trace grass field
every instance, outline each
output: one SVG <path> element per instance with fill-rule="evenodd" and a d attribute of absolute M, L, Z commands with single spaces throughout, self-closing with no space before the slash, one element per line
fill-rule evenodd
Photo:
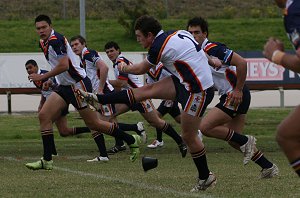
<path fill-rule="evenodd" d="M 285 34 L 281 18 L 272 18 L 250 19 L 208 19 L 209 27 L 209 39 L 212 41 L 216 41 L 224 43 L 233 50 L 237 51 L 262 50 L 267 39 L 271 36 L 281 39 L 285 44 L 286 49 L 291 49 L 291 46 Z M 122 26 L 115 20 L 86 20 L 86 35 L 88 47 L 99 51 L 103 51 L 106 42 L 113 40 L 119 43 L 122 51 L 145 51 L 136 40 L 127 36 Z M 0 53 L 15 52 L 13 53 L 24 52 L 40 52 L 38 45 L 39 38 L 35 32 L 33 21 L 24 20 L 16 21 L 8 21 L 0 20 L 0 38 L 6 38 L 1 40 L 0 45 Z M 80 25 L 79 20 L 53 20 L 53 26 L 55 30 L 63 34 L 69 39 L 73 36 L 80 34 Z M 161 20 L 164 30 L 177 29 L 185 29 L 188 19 L 171 19 L 167 20 Z"/>
<path fill-rule="evenodd" d="M 299 179 L 289 166 L 285 157 L 275 142 L 274 137 L 277 125 L 288 113 L 291 109 L 275 109 L 251 109 L 248 115 L 248 119 L 245 129 L 245 133 L 255 135 L 258 140 L 257 145 L 269 159 L 277 164 L 280 170 L 280 176 L 269 180 L 263 180 L 257 179 L 261 168 L 252 162 L 246 166 L 242 165 L 243 156 L 221 141 L 209 138 L 203 139 L 206 145 L 209 168 L 216 174 L 218 181 L 215 188 L 199 193 L 189 193 L 196 180 L 196 171 L 190 156 L 182 158 L 176 145 L 172 140 L 164 135 L 165 146 L 157 150 L 150 150 L 142 146 L 140 159 L 133 163 L 129 161 L 129 149 L 122 153 L 111 156 L 109 163 L 87 163 L 86 160 L 97 156 L 96 146 L 89 134 L 85 134 L 78 137 L 62 138 L 55 132 L 56 142 L 59 156 L 54 158 L 55 168 L 51 171 L 35 171 L 29 170 L 23 165 L 28 162 L 41 158 L 42 149 L 36 113 L 25 113 L 13 115 L 0 115 L 0 165 L 1 184 L 0 193 L 1 197 L 137 197 L 245 197 L 300 197 L 299 184 Z M 159 158 L 158 167 L 145 173 L 141 167 L 141 156 L 149 156 Z M 119 121 L 133 123 L 143 118 L 138 113 L 128 113 L 120 116 Z M 69 126 L 83 126 L 83 121 L 78 118 L 78 114 L 73 112 L 69 116 Z M 155 130 L 145 123 L 149 138 L 148 143 L 154 138 Z M 114 142 L 111 137 L 106 136 L 106 147 L 112 146 Z M 165 118 L 179 130 L 178 126 L 169 116 Z"/>

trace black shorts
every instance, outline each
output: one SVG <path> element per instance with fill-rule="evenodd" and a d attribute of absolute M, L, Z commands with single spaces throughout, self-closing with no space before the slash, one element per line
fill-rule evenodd
<path fill-rule="evenodd" d="M 158 108 L 157 109 L 158 112 L 163 116 L 167 114 L 167 113 L 171 115 L 174 119 L 175 118 L 179 115 L 182 113 L 181 112 L 178 106 L 178 102 L 176 101 L 167 100 L 163 100 L 160 104 Z"/>
<path fill-rule="evenodd" d="M 89 78 L 87 77 L 82 80 L 72 85 L 59 85 L 55 91 L 56 93 L 62 97 L 65 101 L 68 106 L 70 103 L 78 110 L 83 109 L 87 107 L 87 103 L 78 96 L 75 92 L 76 89 L 82 89 L 88 92 L 92 92 L 92 85 Z"/>
<path fill-rule="evenodd" d="M 153 111 L 154 107 L 154 106 L 151 100 L 149 99 L 146 100 L 141 102 L 135 103 L 129 106 L 130 110 L 135 111 L 139 111 L 141 113 L 145 113 Z"/>
<path fill-rule="evenodd" d="M 240 114 L 246 114 L 249 108 L 251 100 L 251 95 L 249 90 L 247 86 L 244 86 L 243 91 L 243 96 L 241 104 L 240 104 L 237 106 L 233 106 L 229 104 L 227 98 L 227 94 L 224 94 L 219 98 L 220 102 L 215 106 L 233 118 Z"/>
<path fill-rule="evenodd" d="M 202 117 L 207 107 L 211 102 L 214 96 L 214 87 L 211 87 L 203 91 L 198 93 L 194 93 L 187 91 L 183 84 L 181 84 L 178 78 L 172 75 L 172 79 L 176 90 L 176 101 L 177 101 L 182 105 L 183 111 L 193 116 Z"/>

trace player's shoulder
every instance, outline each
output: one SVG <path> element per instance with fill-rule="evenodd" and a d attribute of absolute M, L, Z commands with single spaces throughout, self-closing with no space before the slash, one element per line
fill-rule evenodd
<path fill-rule="evenodd" d="M 66 40 L 64 36 L 63 35 L 59 33 L 54 31 L 54 33 L 50 35 L 49 40 L 48 38 L 49 44 L 50 45 L 54 45 L 65 44 Z"/>

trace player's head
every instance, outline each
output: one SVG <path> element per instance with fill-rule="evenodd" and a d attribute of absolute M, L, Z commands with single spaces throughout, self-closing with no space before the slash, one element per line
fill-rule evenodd
<path fill-rule="evenodd" d="M 202 44 L 205 39 L 206 38 L 207 38 L 209 33 L 208 28 L 208 24 L 206 20 L 201 17 L 195 17 L 191 19 L 190 19 L 187 24 L 187 31 L 189 31 L 194 37 L 196 41 L 200 44 Z"/>
<path fill-rule="evenodd" d="M 82 51 L 84 48 L 85 46 L 86 48 L 86 42 L 85 38 L 80 35 L 79 35 L 72 37 L 70 40 L 70 44 L 73 51 L 76 55 L 81 55 Z"/>
<path fill-rule="evenodd" d="M 38 34 L 42 40 L 47 40 L 49 38 L 52 31 L 52 23 L 50 17 L 46 15 L 40 15 L 35 18 L 35 24 L 36 30 Z"/>
<path fill-rule="evenodd" d="M 135 23 L 135 32 L 137 40 L 144 48 L 149 48 L 151 45 L 156 36 L 162 29 L 162 27 L 158 20 L 151 16 L 145 15 L 138 18 Z"/>
<path fill-rule="evenodd" d="M 37 62 L 35 60 L 31 59 L 29 60 L 25 63 L 25 67 L 28 74 L 30 74 L 37 73 L 39 68 L 38 67 Z"/>
<path fill-rule="evenodd" d="M 104 49 L 109 59 L 114 62 L 121 53 L 119 45 L 115 42 L 114 41 L 110 41 L 106 43 L 104 47 Z"/>

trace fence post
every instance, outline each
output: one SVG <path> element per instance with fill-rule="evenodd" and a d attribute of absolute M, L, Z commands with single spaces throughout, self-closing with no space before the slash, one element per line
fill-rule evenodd
<path fill-rule="evenodd" d="M 12 113 L 11 104 L 11 91 L 7 91 L 7 93 L 6 91 L 7 95 L 8 109 L 8 114 L 11 114 Z"/>
<path fill-rule="evenodd" d="M 284 91 L 283 87 L 279 87 L 280 99 L 280 108 L 284 108 Z"/>

